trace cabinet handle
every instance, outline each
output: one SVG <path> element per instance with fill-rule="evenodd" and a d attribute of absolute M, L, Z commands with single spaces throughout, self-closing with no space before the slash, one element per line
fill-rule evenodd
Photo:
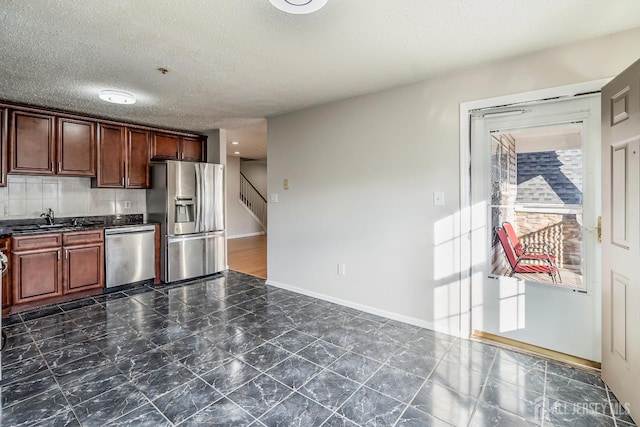
<path fill-rule="evenodd" d="M 59 250 L 56 252 L 57 256 L 57 260 L 60 260 L 60 251 Z"/>
<path fill-rule="evenodd" d="M 176 153 L 176 159 L 178 159 L 179 161 L 180 157 L 179 153 L 177 150 Z"/>
<path fill-rule="evenodd" d="M 69 257 L 69 252 L 67 249 L 65 252 L 65 257 L 68 261 Z"/>
<path fill-rule="evenodd" d="M 50 167 L 53 172 L 54 170 L 54 163 L 52 160 Z"/>
<path fill-rule="evenodd" d="M 125 185 L 125 179 L 126 178 L 122 177 L 121 184 L 124 188 Z"/>
<path fill-rule="evenodd" d="M 62 169 L 62 163 L 60 160 L 58 163 L 58 171 L 61 171 Z"/>

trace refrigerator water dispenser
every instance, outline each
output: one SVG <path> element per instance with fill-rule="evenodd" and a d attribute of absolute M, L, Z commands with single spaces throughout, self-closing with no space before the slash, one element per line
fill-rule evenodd
<path fill-rule="evenodd" d="M 174 223 L 187 223 L 195 221 L 194 208 L 194 202 L 192 197 L 176 197 L 174 204 L 175 204 L 175 210 Z"/>

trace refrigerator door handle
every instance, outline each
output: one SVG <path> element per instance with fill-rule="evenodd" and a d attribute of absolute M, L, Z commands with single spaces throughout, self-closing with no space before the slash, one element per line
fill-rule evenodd
<path fill-rule="evenodd" d="M 194 164 L 195 172 L 196 183 L 195 196 L 195 231 L 198 232 L 204 231 L 201 223 L 202 219 L 202 214 L 201 210 L 202 206 L 203 196 L 201 187 L 202 185 L 202 179 L 200 167 L 199 163 Z"/>
<path fill-rule="evenodd" d="M 211 167 L 213 168 L 212 175 L 212 183 L 213 187 L 211 191 L 212 205 L 212 219 L 213 221 L 212 228 L 219 230 L 224 229 L 223 221 L 222 206 L 219 204 L 223 201 L 222 197 L 223 191 L 223 180 L 222 167 L 217 165 Z"/>
<path fill-rule="evenodd" d="M 212 208 L 213 197 L 211 185 L 212 175 L 212 169 L 210 164 L 204 163 L 202 165 L 202 180 L 203 206 L 202 210 L 203 216 L 203 232 L 213 231 L 212 216 L 213 215 Z"/>
<path fill-rule="evenodd" d="M 167 239 L 169 244 L 170 243 L 183 242 L 187 241 L 196 240 L 204 240 L 222 236 L 224 232 L 220 231 L 221 232 L 215 232 L 184 236 L 169 236 Z"/>

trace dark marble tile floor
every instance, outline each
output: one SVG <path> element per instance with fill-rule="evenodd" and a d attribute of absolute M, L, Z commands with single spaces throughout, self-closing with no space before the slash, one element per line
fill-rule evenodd
<path fill-rule="evenodd" d="M 630 427 L 632 420 L 599 377 L 555 363 L 476 342 L 456 338 L 265 285 L 264 280 L 231 271 L 224 274 L 184 284 L 155 287 L 146 284 L 108 294 L 14 315 L 2 321 L 9 340 L 1 355 L 2 368 L 0 425 L 6 426 L 362 426 L 561 426 L 586 425 Z"/>

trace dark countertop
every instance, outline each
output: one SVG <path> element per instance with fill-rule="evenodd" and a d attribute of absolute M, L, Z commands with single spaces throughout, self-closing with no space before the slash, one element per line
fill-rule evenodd
<path fill-rule="evenodd" d="M 25 219 L 0 221 L 0 237 L 9 237 L 13 235 L 45 234 L 71 232 L 110 228 L 116 228 L 134 225 L 153 224 L 157 224 L 154 222 L 144 221 L 142 214 L 128 215 L 98 216 L 90 217 L 73 217 L 56 219 L 54 225 L 47 225 L 43 220 L 37 219 Z M 74 220 L 77 225 L 74 225 Z"/>
<path fill-rule="evenodd" d="M 0 227 L 0 238 L 7 238 L 11 237 L 12 234 L 12 230 L 8 228 L 4 227 Z"/>

